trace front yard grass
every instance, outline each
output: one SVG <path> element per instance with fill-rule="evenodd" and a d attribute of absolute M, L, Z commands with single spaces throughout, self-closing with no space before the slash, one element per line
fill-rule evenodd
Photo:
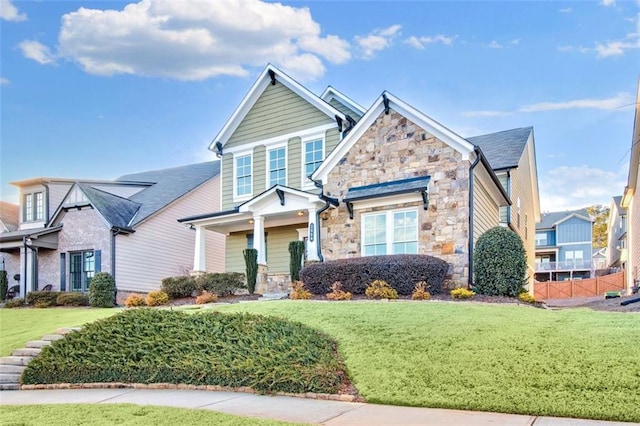
<path fill-rule="evenodd" d="M 0 406 L 0 413 L 3 425 L 38 426 L 42 425 L 57 426 L 82 425 L 102 426 L 121 425 L 202 425 L 210 424 L 220 426 L 276 426 L 297 425 L 292 423 L 270 420 L 236 416 L 199 409 L 190 409 L 132 405 L 134 404 L 61 404 L 59 405 L 28 405 Z"/>
<path fill-rule="evenodd" d="M 23 348 L 26 342 L 32 340 L 39 340 L 43 335 L 52 333 L 60 327 L 79 326 L 92 321 L 109 316 L 121 311 L 120 309 L 73 308 L 58 308 L 38 309 L 34 308 L 22 309 L 0 309 L 0 356 L 9 356 L 14 349 Z"/>
<path fill-rule="evenodd" d="M 472 410 L 640 422 L 640 315 L 597 312 L 584 309 L 553 311 L 525 307 L 446 303 L 408 303 L 283 301 L 229 305 L 218 308 L 224 312 L 247 312 L 285 317 L 318 328 L 336 339 L 353 383 L 366 400 L 373 403 Z"/>

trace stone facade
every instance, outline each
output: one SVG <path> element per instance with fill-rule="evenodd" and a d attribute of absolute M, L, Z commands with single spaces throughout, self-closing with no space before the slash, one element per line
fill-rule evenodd
<path fill-rule="evenodd" d="M 328 217 L 322 221 L 322 252 L 326 260 L 361 256 L 361 213 L 417 206 L 419 226 L 418 239 L 418 252 L 438 257 L 450 263 L 447 286 L 454 287 L 466 285 L 468 277 L 469 197 L 469 161 L 463 159 L 460 153 L 401 115 L 392 110 L 386 116 L 383 112 L 329 174 L 324 189 L 324 193 L 341 201 L 339 208 L 327 210 Z M 388 204 L 380 198 L 380 206 L 360 209 L 356 206 L 353 219 L 349 219 L 347 207 L 342 201 L 349 188 L 394 181 L 425 175 L 430 176 L 428 209 L 424 210 L 422 201 L 398 204 Z"/>

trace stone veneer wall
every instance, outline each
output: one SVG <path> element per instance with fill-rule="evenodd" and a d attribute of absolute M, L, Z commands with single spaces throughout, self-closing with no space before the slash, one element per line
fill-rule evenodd
<path fill-rule="evenodd" d="M 361 213 L 394 209 L 418 205 L 419 234 L 418 239 L 419 253 L 432 255 L 449 262 L 448 287 L 466 286 L 468 277 L 469 195 L 469 161 L 463 160 L 460 153 L 396 112 L 392 110 L 389 115 L 381 114 L 372 125 L 331 172 L 324 187 L 325 194 L 340 199 L 339 208 L 327 210 L 328 218 L 322 221 L 322 253 L 326 260 L 354 257 L 359 257 L 361 253 Z M 390 205 L 372 208 L 360 209 L 355 204 L 354 219 L 350 219 L 343 199 L 349 188 L 411 178 L 430 174 L 429 195 L 429 208 L 425 211 L 421 202 Z M 380 204 L 385 204 L 382 198 Z"/>

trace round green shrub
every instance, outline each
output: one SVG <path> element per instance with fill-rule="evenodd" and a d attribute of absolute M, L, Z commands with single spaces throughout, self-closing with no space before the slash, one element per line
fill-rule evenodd
<path fill-rule="evenodd" d="M 515 297 L 522 293 L 526 280 L 526 253 L 521 239 L 515 232 L 503 227 L 496 227 L 487 231 L 478 238 L 474 255 L 475 269 L 475 285 L 479 293 L 487 295 L 494 295 Z"/>
<path fill-rule="evenodd" d="M 116 294 L 116 286 L 115 281 L 109 273 L 101 272 L 95 275 L 91 280 L 89 290 L 89 304 L 93 307 L 101 307 L 106 308 L 115 306 Z"/>

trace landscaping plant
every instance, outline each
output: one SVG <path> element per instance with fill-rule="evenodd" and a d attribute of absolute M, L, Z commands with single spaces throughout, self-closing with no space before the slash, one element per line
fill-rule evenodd
<path fill-rule="evenodd" d="M 304 242 L 296 240 L 290 242 L 288 248 L 290 255 L 290 275 L 292 281 L 300 281 L 299 273 L 302 268 L 302 261 L 304 256 L 305 246 Z"/>
<path fill-rule="evenodd" d="M 526 253 L 521 239 L 516 233 L 507 228 L 498 226 L 487 231 L 478 238 L 474 254 L 475 274 L 475 284 L 480 294 L 516 297 L 522 292 L 526 281 Z"/>
<path fill-rule="evenodd" d="M 8 281 L 7 274 L 6 270 L 0 270 L 0 301 L 4 301 L 6 297 L 8 290 Z"/>
<path fill-rule="evenodd" d="M 451 290 L 450 294 L 452 298 L 457 299 L 469 299 L 473 297 L 476 293 L 471 290 L 464 288 L 458 288 Z"/>
<path fill-rule="evenodd" d="M 216 294 L 208 292 L 209 291 L 204 290 L 201 294 L 196 297 L 196 304 L 202 304 L 213 303 L 217 302 L 218 298 Z"/>
<path fill-rule="evenodd" d="M 131 293 L 126 299 L 124 303 L 125 308 L 126 307 L 141 307 L 146 306 L 146 301 L 145 296 L 139 295 L 141 294 Z"/>
<path fill-rule="evenodd" d="M 415 284 L 414 290 L 412 294 L 412 299 L 415 300 L 428 300 L 431 298 L 431 294 L 428 290 L 428 285 L 425 281 L 421 281 Z"/>
<path fill-rule="evenodd" d="M 188 297 L 191 297 L 197 288 L 196 279 L 191 276 L 178 276 L 174 277 L 168 277 L 163 279 L 161 283 L 161 290 L 165 292 L 172 299 Z"/>
<path fill-rule="evenodd" d="M 26 303 L 30 305 L 42 308 L 45 307 L 55 306 L 57 301 L 58 296 L 62 293 L 59 292 L 49 291 L 32 291 L 27 294 L 26 299 Z"/>
<path fill-rule="evenodd" d="M 22 298 L 12 298 L 14 299 L 7 300 L 4 304 L 4 308 L 15 308 L 24 307 L 25 305 L 25 300 Z"/>
<path fill-rule="evenodd" d="M 167 293 L 160 291 L 152 291 L 147 294 L 146 299 L 145 299 L 147 306 L 159 306 L 166 305 L 169 300 Z"/>
<path fill-rule="evenodd" d="M 346 292 L 342 290 L 342 286 L 341 282 L 337 281 L 331 286 L 331 292 L 326 294 L 326 298 L 330 300 L 334 300 L 338 301 L 343 300 L 351 300 L 352 295 L 350 292 Z"/>
<path fill-rule="evenodd" d="M 398 299 L 398 294 L 395 289 L 391 288 L 388 283 L 382 280 L 375 280 L 367 287 L 365 293 L 367 297 L 374 299 Z"/>
<path fill-rule="evenodd" d="M 292 288 L 289 297 L 291 298 L 289 299 L 306 300 L 311 299 L 312 297 L 311 293 L 305 288 L 304 284 L 300 281 L 294 281 L 292 284 Z"/>
<path fill-rule="evenodd" d="M 258 269 L 257 258 L 258 253 L 256 249 L 248 248 L 243 250 L 243 254 L 245 261 L 246 272 L 247 282 L 247 287 L 250 294 L 254 294 L 256 286 L 257 274 Z"/>
<path fill-rule="evenodd" d="M 245 278 L 243 274 L 235 272 L 228 272 L 226 273 L 208 273 L 200 275 L 196 279 L 197 292 L 201 292 L 206 291 L 215 294 L 220 297 L 224 297 L 234 295 L 237 291 L 246 287 L 244 281 Z"/>
<path fill-rule="evenodd" d="M 77 292 L 62 292 L 57 295 L 56 301 L 56 305 L 61 306 L 85 306 L 89 305 L 89 299 L 87 295 L 83 293 Z"/>
<path fill-rule="evenodd" d="M 89 288 L 89 302 L 92 307 L 98 307 L 107 308 L 115 306 L 116 292 L 116 286 L 115 281 L 109 273 L 103 272 L 98 272 L 91 280 Z"/>

